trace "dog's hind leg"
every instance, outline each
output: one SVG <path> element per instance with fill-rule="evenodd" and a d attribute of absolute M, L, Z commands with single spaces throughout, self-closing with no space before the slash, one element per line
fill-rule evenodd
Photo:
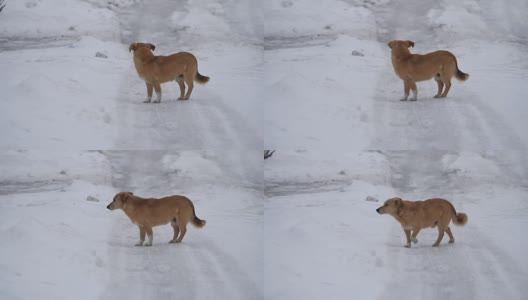
<path fill-rule="evenodd" d="M 146 103 L 150 103 L 151 101 L 152 96 L 153 88 L 152 84 L 151 84 L 147 82 L 146 81 L 147 93 L 147 99 L 143 102 Z"/>
<path fill-rule="evenodd" d="M 173 228 L 174 232 L 173 239 L 168 243 L 176 243 L 177 241 L 178 236 L 180 231 L 179 227 L 176 221 L 176 218 L 173 218 L 172 222 L 171 220 L 171 225 Z"/>
<path fill-rule="evenodd" d="M 138 226 L 140 231 L 140 241 L 134 245 L 137 246 L 142 246 L 144 242 L 145 238 L 145 236 L 146 232 L 142 226 Z"/>
<path fill-rule="evenodd" d="M 418 244 L 417 236 L 420 231 L 420 228 L 415 228 L 412 233 L 411 241 L 416 244 L 417 242 Z"/>
<path fill-rule="evenodd" d="M 178 83 L 180 90 L 180 98 L 179 96 L 178 100 L 183 100 L 184 98 L 185 90 L 185 86 L 184 81 L 182 76 L 178 76 L 176 80 L 177 84 Z"/>
<path fill-rule="evenodd" d="M 147 246 L 152 246 L 153 237 L 153 233 L 152 228 L 153 227 L 147 226 L 146 225 L 144 230 L 145 230 L 149 240 L 148 241 L 148 242 L 143 245 Z"/>
<path fill-rule="evenodd" d="M 181 231 L 179 236 L 177 240 L 176 239 L 176 243 L 180 243 L 184 237 L 186 233 L 186 228 L 187 222 L 186 222 L 181 218 L 177 220 L 178 226 L 180 230 Z"/>
<path fill-rule="evenodd" d="M 449 242 L 450 243 L 454 243 L 455 241 L 454 237 L 450 229 L 450 227 L 447 227 L 447 229 L 445 231 L 448 235 L 450 239 Z"/>
<path fill-rule="evenodd" d="M 436 74 L 434 78 L 437 83 L 438 87 L 438 91 L 434 98 L 442 98 L 442 92 L 444 85 L 444 84 L 440 77 L 440 74 Z"/>
<path fill-rule="evenodd" d="M 445 85 L 445 87 L 444 91 L 441 96 L 442 98 L 446 97 L 450 89 L 451 85 L 451 79 L 449 78 L 443 77 L 442 80 Z"/>
<path fill-rule="evenodd" d="M 411 234 L 411 230 L 404 229 L 404 231 L 406 236 L 406 240 L 407 242 L 405 246 L 404 244 L 404 247 L 409 248 L 411 247 L 411 240 L 410 236 Z"/>
<path fill-rule="evenodd" d="M 444 231 L 446 231 L 445 227 L 439 225 L 438 228 L 438 237 L 436 241 L 432 246 L 434 247 L 438 247 L 444 235 Z"/>
<path fill-rule="evenodd" d="M 192 76 L 188 74 L 187 74 L 183 76 L 185 77 L 184 78 L 186 85 L 187 83 L 188 88 L 187 92 L 184 97 L 183 100 L 188 100 L 193 90 L 194 83 L 193 85 L 194 80 L 194 76 Z"/>

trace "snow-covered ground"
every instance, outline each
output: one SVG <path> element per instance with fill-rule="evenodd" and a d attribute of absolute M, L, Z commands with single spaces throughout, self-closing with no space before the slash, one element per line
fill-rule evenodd
<path fill-rule="evenodd" d="M 503 151 L 472 152 L 426 151 L 372 151 L 341 153 L 329 153 L 325 151 L 290 151 L 275 154 L 265 165 L 266 195 L 264 222 L 264 253 L 264 294 L 266 299 L 339 299 L 344 298 L 375 299 L 523 299 L 527 296 L 528 265 L 525 250 L 528 245 L 524 237 L 528 222 L 527 160 L 519 162 Z M 418 236 L 419 242 L 410 249 L 404 248 L 405 237 L 400 225 L 390 216 L 377 214 L 375 210 L 387 199 L 396 196 L 415 201 L 438 196 L 451 200 L 458 212 L 467 212 L 469 220 L 465 227 L 451 226 L 456 242 L 448 245 L 446 236 L 438 249 L 431 247 L 437 236 L 437 229 L 424 229 Z"/>
<path fill-rule="evenodd" d="M 109 1 L 124 8 L 110 10 L 103 6 L 107 1 L 90 1 L 94 6 L 84 1 L 57 0 L 52 2 L 32 0 L 8 1 L 0 19 L 0 69 L 10 71 L 1 73 L 2 95 L 0 109 L 3 113 L 0 122 L 1 148 L 6 149 L 142 149 L 209 149 L 213 148 L 262 149 L 260 84 L 262 75 L 262 34 L 258 3 L 243 1 L 218 2 L 204 1 L 127 1 Z M 179 51 L 191 51 L 198 57 L 200 73 L 211 77 L 209 84 L 196 86 L 189 101 L 176 101 L 179 91 L 176 83 L 162 85 L 163 101 L 160 105 L 147 105 L 141 102 L 146 96 L 145 84 L 137 75 L 127 46 L 134 41 L 148 41 L 157 45 L 156 54 L 168 54 Z M 107 57 L 98 57 L 97 52 Z"/>
<path fill-rule="evenodd" d="M 0 19 L 0 232 L 4 240 L 0 252 L 0 299 L 303 299 L 342 298 L 375 299 L 526 299 L 528 266 L 524 231 L 528 226 L 528 114 L 528 30 L 526 1 L 457 0 L 419 1 L 364 0 L 229 0 L 54 0 L 6 0 Z M 169 225 L 154 228 L 154 247 L 134 247 L 139 232 L 122 212 L 105 209 L 115 193 L 124 189 L 149 198 L 181 193 L 193 199 L 198 216 L 208 221 L 203 229 L 191 227 L 182 245 L 167 244 L 173 233 Z M 455 81 L 447 99 L 432 99 L 437 87 L 433 81 L 418 83 L 418 102 L 400 102 L 402 83 L 393 72 L 387 42 L 392 39 L 412 39 L 415 54 L 446 48 L 457 55 L 460 69 L 471 75 L 467 82 Z M 190 101 L 175 101 L 180 92 L 176 84 L 163 84 L 162 104 L 142 104 L 147 90 L 135 71 L 127 45 L 137 40 L 156 43 L 156 55 L 189 50 L 197 55 L 200 73 L 212 77 L 206 85 L 196 85 Z M 456 244 L 432 248 L 436 230 L 423 230 L 412 249 L 403 249 L 404 235 L 396 220 L 374 212 L 386 198 L 397 196 L 412 200 L 439 197 L 450 199 L 458 211 L 468 213 L 469 221 L 465 227 L 453 227 Z M 279 150 L 268 160 L 262 161 L 263 148 Z"/>
<path fill-rule="evenodd" d="M 264 85 L 267 92 L 264 119 L 266 148 L 279 149 L 265 164 L 265 223 L 264 294 L 266 299 L 334 299 L 347 298 L 370 299 L 523 299 L 527 296 L 528 262 L 524 253 L 528 215 L 527 104 L 528 89 L 524 83 L 528 77 L 527 1 L 512 1 L 507 4 L 494 1 L 454 0 L 429 1 L 349 0 L 343 1 L 275 0 L 268 3 L 264 39 L 266 69 Z M 393 39 L 409 39 L 415 41 L 414 54 L 446 48 L 457 55 L 460 69 L 472 75 L 466 83 L 455 81 L 447 99 L 432 99 L 437 89 L 434 81 L 418 83 L 418 102 L 399 102 L 404 86 L 392 69 L 387 42 Z M 468 214 L 470 222 L 464 227 L 453 227 L 456 244 L 432 248 L 437 231 L 424 229 L 419 236 L 419 244 L 410 249 L 402 248 L 405 239 L 402 229 L 392 217 L 379 215 L 374 211 L 386 199 L 395 196 L 415 201 L 439 196 L 451 200 L 457 209 Z"/>
<path fill-rule="evenodd" d="M 0 16 L 0 87 L 2 94 L 0 101 L 0 233 L 6 240 L 0 253 L 0 299 L 261 299 L 262 223 L 262 143 L 259 84 L 262 71 L 261 21 L 258 5 L 243 1 L 170 1 L 104 0 L 8 1 Z M 134 247 L 139 232 L 123 213 L 106 209 L 114 194 L 126 189 L 147 198 L 182 193 L 194 201 L 198 216 L 208 221 L 203 230 L 191 227 L 182 245 L 168 245 L 172 230 L 169 225 L 154 228 L 154 246 L 149 248 Z M 157 45 L 156 53 L 163 54 L 184 50 L 194 52 L 198 56 L 200 72 L 211 77 L 211 83 L 196 87 L 189 102 L 176 101 L 179 91 L 171 83 L 163 86 L 164 96 L 162 105 L 143 105 L 146 89 L 134 69 L 128 45 L 137 40 L 147 40 Z"/>
<path fill-rule="evenodd" d="M 1 250 L 0 271 L 0 298 L 9 299 L 258 299 L 262 293 L 260 283 L 262 252 L 262 191 L 261 152 L 245 153 L 226 153 L 210 151 L 104 151 L 78 152 L 4 151 L 0 156 L 1 173 L 0 178 L 0 233 L 4 240 Z M 133 247 L 138 238 L 138 230 L 121 211 L 108 211 L 106 207 L 117 191 L 132 190 L 138 195 L 153 197 L 174 194 L 187 195 L 195 204 L 197 216 L 208 221 L 202 230 L 191 226 L 182 244 L 169 244 L 173 229 L 168 225 L 154 228 L 154 246 L 148 247 Z"/>
<path fill-rule="evenodd" d="M 494 1 L 457 0 L 425 1 L 350 0 L 344 1 L 272 0 L 268 7 L 270 26 L 265 27 L 265 50 L 266 72 L 264 84 L 267 92 L 264 118 L 266 147 L 293 149 L 329 149 L 340 147 L 359 150 L 373 149 L 415 150 L 420 149 L 447 149 L 468 150 L 526 148 L 528 137 L 525 133 L 528 105 L 526 101 L 528 90 L 524 84 L 528 75 L 527 33 L 528 24 L 525 20 L 528 2 L 520 0 L 505 4 Z M 387 44 L 391 39 L 410 39 L 415 42 L 414 53 L 424 53 L 440 49 L 450 50 L 457 56 L 460 69 L 472 75 L 467 82 L 455 81 L 447 99 L 432 99 L 437 90 L 434 81 L 418 83 L 418 102 L 398 102 L 403 92 L 403 83 L 394 73 Z"/>

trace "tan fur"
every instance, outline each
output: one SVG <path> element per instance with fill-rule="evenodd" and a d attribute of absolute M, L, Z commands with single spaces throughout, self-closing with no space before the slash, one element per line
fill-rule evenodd
<path fill-rule="evenodd" d="M 140 234 L 140 242 L 135 246 L 142 246 L 145 239 L 145 233 L 149 238 L 149 242 L 145 246 L 151 246 L 153 237 L 152 227 L 170 223 L 174 230 L 174 235 L 170 243 L 177 243 L 181 242 L 186 233 L 186 225 L 190 222 L 194 225 L 200 228 L 206 225 L 206 220 L 201 220 L 196 216 L 193 203 L 186 197 L 178 195 L 170 196 L 158 199 L 151 198 L 146 199 L 136 196 L 129 192 L 120 192 L 114 196 L 113 201 L 106 207 L 111 210 L 118 209 L 123 210 L 133 223 L 139 226 Z"/>
<path fill-rule="evenodd" d="M 202 75 L 198 71 L 197 60 L 195 56 L 188 52 L 180 52 L 166 56 L 156 56 L 151 52 L 155 49 L 155 45 L 148 43 L 132 43 L 129 48 L 130 51 L 134 51 L 134 62 L 138 75 L 146 82 L 147 90 L 147 99 L 143 102 L 147 103 L 151 102 L 153 88 L 156 92 L 158 98 L 153 102 L 158 103 L 161 101 L 161 88 L 160 84 L 171 81 L 176 81 L 180 88 L 180 96 L 177 100 L 188 100 L 193 89 L 193 85 L 194 81 L 204 84 L 208 82 L 210 78 Z M 185 86 L 184 81 L 188 87 L 187 93 L 185 93 Z"/>
<path fill-rule="evenodd" d="M 396 73 L 404 82 L 404 96 L 399 100 L 404 101 L 408 99 L 410 89 L 413 91 L 412 101 L 417 101 L 417 91 L 416 82 L 420 81 L 429 80 L 434 77 L 435 81 L 437 81 L 438 91 L 434 98 L 443 98 L 447 96 L 451 86 L 451 79 L 454 75 L 458 80 L 465 81 L 469 76 L 469 74 L 464 73 L 458 69 L 456 57 L 451 52 L 442 50 L 437 51 L 422 55 L 418 54 L 411 54 L 408 48 L 414 47 L 414 42 L 410 41 L 393 40 L 387 44 L 391 49 L 392 64 Z"/>
<path fill-rule="evenodd" d="M 402 226 L 406 236 L 407 243 L 405 247 L 411 248 L 411 239 L 414 243 L 418 243 L 416 237 L 421 229 L 431 227 L 438 227 L 438 237 L 433 247 L 439 246 L 445 231 L 450 238 L 449 243 L 454 243 L 454 238 L 449 226 L 450 220 L 456 225 L 461 226 L 467 224 L 467 215 L 463 213 L 457 213 L 453 205 L 447 200 L 438 198 L 430 199 L 423 201 L 407 201 L 396 197 L 386 200 L 384 205 L 375 210 L 380 214 L 388 214 L 394 217 Z"/>

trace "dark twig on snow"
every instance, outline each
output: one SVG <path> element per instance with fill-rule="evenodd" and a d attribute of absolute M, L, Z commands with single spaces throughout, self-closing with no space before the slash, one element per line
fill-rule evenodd
<path fill-rule="evenodd" d="M 3 5 L 4 1 L 5 0 L 0 0 L 0 13 L 6 5 L 4 3 Z"/>
<path fill-rule="evenodd" d="M 275 151 L 276 150 L 264 150 L 264 159 L 266 159 L 272 156 Z"/>

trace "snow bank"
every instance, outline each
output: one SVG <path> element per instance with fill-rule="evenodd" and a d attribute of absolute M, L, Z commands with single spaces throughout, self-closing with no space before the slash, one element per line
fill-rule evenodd
<path fill-rule="evenodd" d="M 118 39 L 118 21 L 115 15 L 112 11 L 95 7 L 83 1 L 57 0 L 53 1 L 31 0 L 23 0 L 19 1 L 7 1 L 0 20 L 0 38 L 5 39 L 41 39 L 44 37 L 76 37 L 80 35 L 87 35 L 96 36 L 105 40 L 114 40 Z"/>
<path fill-rule="evenodd" d="M 353 36 L 359 39 L 371 39 L 375 37 L 375 21 L 371 13 L 367 8 L 360 6 L 354 6 L 350 5 L 344 1 L 322 1 L 300 0 L 273 0 L 267 2 L 266 13 L 265 32 L 266 40 L 271 40 L 295 37 L 332 38 L 339 34 L 345 34 Z"/>
<path fill-rule="evenodd" d="M 176 10 L 171 17 L 173 30 L 185 39 L 189 39 L 193 45 L 211 45 L 215 43 L 242 44 L 261 44 L 262 40 L 262 13 L 260 9 L 260 2 L 254 0 L 248 1 L 213 2 L 205 0 L 198 0 L 188 4 L 180 10 Z"/>

